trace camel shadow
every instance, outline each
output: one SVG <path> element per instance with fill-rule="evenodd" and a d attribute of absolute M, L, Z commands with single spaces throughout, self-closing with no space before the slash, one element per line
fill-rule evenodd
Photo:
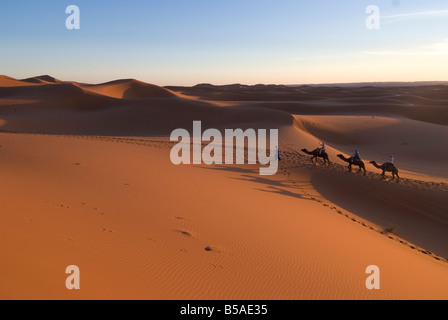
<path fill-rule="evenodd" d="M 244 178 L 234 178 L 243 181 L 248 181 L 258 183 L 263 185 L 268 189 L 256 188 L 253 189 L 262 192 L 275 194 L 290 197 L 297 199 L 319 202 L 319 200 L 315 198 L 309 196 L 302 192 L 295 192 L 299 186 L 294 186 L 286 184 L 282 181 L 276 181 L 260 177 L 256 177 L 245 175 Z M 309 182 L 301 182 L 305 183 L 309 184 Z"/>
<path fill-rule="evenodd" d="M 288 188 L 292 188 L 294 187 L 285 184 L 285 181 L 281 181 L 273 180 L 260 176 L 255 175 L 255 176 L 247 174 L 245 174 L 240 177 L 242 178 L 231 178 L 233 179 L 242 181 L 255 182 L 255 183 L 264 185 L 268 186 L 283 187 Z"/>
<path fill-rule="evenodd" d="M 269 179 L 259 175 L 259 168 L 250 169 L 232 166 L 216 166 L 214 167 L 207 167 L 202 169 L 208 170 L 212 170 L 223 171 L 227 172 L 240 173 L 241 177 L 237 178 L 233 177 L 228 177 L 228 178 L 236 180 L 246 181 L 253 182 L 265 185 L 292 188 L 292 186 L 285 185 L 285 181 L 280 181 Z"/>
<path fill-rule="evenodd" d="M 268 186 L 267 188 L 272 190 L 261 189 L 259 188 L 254 188 L 255 190 L 263 192 L 272 193 L 295 198 L 297 199 L 308 200 L 313 200 L 309 198 L 305 198 L 303 194 L 293 192 L 283 189 L 279 188 L 275 186 Z"/>
<path fill-rule="evenodd" d="M 228 172 L 232 172 L 246 174 L 258 174 L 258 168 L 256 169 L 249 169 L 232 166 L 217 166 L 213 167 L 207 167 L 203 169 L 209 170 L 224 171 Z"/>
<path fill-rule="evenodd" d="M 297 199 L 307 200 L 312 201 L 319 202 L 318 199 L 312 198 L 304 193 L 295 191 L 299 191 L 298 188 L 306 188 L 310 186 L 310 181 L 295 181 L 293 186 L 289 180 L 275 180 L 268 178 L 265 176 L 260 176 L 259 173 L 258 168 L 254 169 L 249 169 L 232 166 L 216 166 L 214 167 L 208 167 L 202 169 L 210 170 L 214 170 L 237 173 L 241 173 L 240 177 L 227 177 L 230 179 L 248 182 L 252 182 L 264 187 L 265 188 L 255 188 L 253 189 L 265 193 L 269 193 L 291 197 Z"/>

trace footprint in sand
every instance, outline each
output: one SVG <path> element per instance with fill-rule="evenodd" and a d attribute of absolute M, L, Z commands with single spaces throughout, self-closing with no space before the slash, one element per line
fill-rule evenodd
<path fill-rule="evenodd" d="M 194 235 L 190 232 L 185 230 L 179 229 L 173 231 L 185 237 L 190 238 L 194 238 Z M 205 251 L 210 252 L 218 253 L 222 253 L 222 250 L 217 247 L 211 246 L 206 246 L 204 249 Z M 176 220 L 188 220 L 188 219 L 178 216 L 176 217 L 172 217 Z M 188 251 L 185 249 L 180 249 L 180 251 L 185 253 Z"/>
<path fill-rule="evenodd" d="M 215 247 L 208 246 L 204 248 L 205 251 L 210 252 L 221 253 L 221 249 L 220 251 L 219 249 Z"/>
<path fill-rule="evenodd" d="M 70 209 L 70 207 L 63 204 L 55 204 L 55 206 L 65 209 Z"/>
<path fill-rule="evenodd" d="M 193 237 L 191 233 L 187 231 L 181 230 L 175 230 L 176 232 L 184 236 L 192 238 L 190 237 Z"/>

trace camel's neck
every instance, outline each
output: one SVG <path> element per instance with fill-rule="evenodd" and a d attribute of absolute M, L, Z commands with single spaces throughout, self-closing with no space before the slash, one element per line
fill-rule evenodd
<path fill-rule="evenodd" d="M 350 158 L 346 158 L 344 155 L 340 154 L 336 156 L 340 157 L 339 158 L 345 162 L 350 163 Z"/>
<path fill-rule="evenodd" d="M 374 160 L 372 163 L 372 165 L 373 165 L 377 168 L 381 168 L 380 164 L 379 166 Z"/>

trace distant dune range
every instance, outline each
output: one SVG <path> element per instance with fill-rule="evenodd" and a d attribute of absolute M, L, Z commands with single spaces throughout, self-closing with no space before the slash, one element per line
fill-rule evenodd
<path fill-rule="evenodd" d="M 239 85 L 215 86 L 207 84 L 202 84 L 192 87 L 167 87 L 168 89 L 206 100 L 231 101 L 239 101 L 250 102 L 249 106 L 271 108 L 295 114 L 333 115 L 380 115 L 401 116 L 417 120 L 440 124 L 448 124 L 448 85 L 415 86 L 411 87 L 313 87 L 309 86 L 291 87 L 280 85 L 263 85 L 249 86 Z"/>
<path fill-rule="evenodd" d="M 311 133 L 316 140 L 323 140 L 342 151 L 350 154 L 355 147 L 363 148 L 362 153 L 372 159 L 383 162 L 390 153 L 397 154 L 405 168 L 439 177 L 448 178 L 445 166 L 448 156 L 447 148 L 441 148 L 440 141 L 447 141 L 448 109 L 448 86 L 398 87 L 292 87 L 280 85 L 264 85 L 248 86 L 239 84 L 223 86 L 203 84 L 192 87 L 170 87 L 164 88 L 131 79 L 113 81 L 96 85 L 63 81 L 47 76 L 18 80 L 5 76 L 0 77 L 0 116 L 3 124 L 0 129 L 5 132 L 86 135 L 131 136 L 167 136 L 176 128 L 191 128 L 193 120 L 202 120 L 203 128 L 296 128 Z M 311 116 L 325 116 L 314 120 Z"/>
<path fill-rule="evenodd" d="M 12 132 L 71 134 L 122 135 L 128 136 L 139 135 L 149 136 L 160 135 L 169 135 L 172 130 L 181 127 L 191 127 L 193 120 L 202 119 L 205 127 L 223 127 L 238 124 L 242 127 L 250 127 L 256 124 L 265 123 L 268 119 L 273 125 L 292 123 L 292 117 L 284 112 L 265 108 L 256 113 L 247 106 L 238 106 L 226 109 L 220 108 L 211 103 L 180 97 L 166 89 L 134 80 L 120 80 L 98 85 L 81 84 L 73 82 L 63 82 L 48 76 L 43 76 L 19 81 L 3 77 L 0 82 L 0 116 L 7 122 L 0 130 Z M 182 117 L 173 116 L 182 112 Z M 4 83 L 10 86 L 1 87 Z M 11 86 L 18 83 L 21 85 Z"/>
<path fill-rule="evenodd" d="M 325 86 L 239 85 L 218 86 L 203 84 L 192 87 L 161 87 L 131 79 L 92 84 L 62 81 L 47 75 L 20 80 L 0 75 L 0 191 L 4 199 L 0 216 L 0 297 L 9 299 L 30 298 L 88 299 L 92 298 L 157 299 L 448 299 L 448 147 L 448 86 L 433 84 L 414 86 Z M 280 167 L 277 176 L 262 177 L 255 166 L 174 166 L 168 158 L 173 143 L 167 138 L 176 127 L 191 130 L 193 120 L 201 120 L 204 128 L 279 128 Z M 400 170 L 401 183 L 380 179 L 380 172 L 369 161 L 385 162 L 392 153 Z M 65 289 L 65 266 L 79 264 L 82 276 L 82 290 L 73 293 Z M 346 163 L 337 158 L 338 153 L 349 156 L 358 148 L 367 168 L 367 176 L 348 171 Z M 382 272 L 382 291 L 368 291 L 365 287 L 365 267 L 377 264 Z M 314 150 L 325 140 L 331 165 L 313 164 L 302 149 Z"/>
<path fill-rule="evenodd" d="M 384 88 L 366 87 L 355 88 L 333 87 L 292 87 L 276 85 L 263 85 L 249 86 L 239 85 L 217 86 L 204 84 L 189 88 L 179 87 L 171 87 L 163 88 L 131 79 L 113 81 L 98 85 L 82 84 L 74 82 L 64 82 L 49 76 L 43 76 L 19 80 L 4 76 L 0 76 L 0 94 L 1 116 L 8 122 L 2 129 L 6 131 L 44 133 L 75 134 L 130 135 L 167 135 L 175 128 L 180 126 L 179 120 L 169 114 L 181 111 L 186 115 L 180 122 L 188 124 L 200 115 L 205 119 L 205 125 L 219 127 L 236 122 L 249 125 L 262 122 L 292 124 L 292 119 L 289 114 L 326 115 L 353 115 L 398 116 L 438 124 L 448 124 L 448 86 L 404 87 L 388 87 Z M 231 102 L 231 108 L 223 109 L 218 107 L 211 101 L 224 101 Z M 210 119 L 203 113 L 220 114 L 219 120 Z M 33 123 L 29 122 L 29 116 L 33 116 Z M 80 125 L 88 121 L 91 125 Z M 256 113 L 249 108 L 257 108 Z M 144 119 L 143 123 L 138 119 Z M 120 117 L 121 121 L 116 121 Z"/>

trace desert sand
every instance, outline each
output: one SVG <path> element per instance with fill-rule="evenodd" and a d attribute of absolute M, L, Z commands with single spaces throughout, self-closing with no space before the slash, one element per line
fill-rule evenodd
<path fill-rule="evenodd" d="M 0 220 L 0 299 L 389 299 L 448 299 L 448 183 L 446 142 L 448 137 L 448 86 L 340 88 L 232 85 L 228 86 L 160 87 L 135 80 L 119 80 L 97 85 L 64 81 L 47 76 L 19 80 L 0 76 L 0 191 L 3 199 Z M 167 138 L 174 128 L 191 128 L 193 120 L 201 120 L 206 128 L 278 128 L 280 132 L 280 167 L 276 176 L 261 177 L 255 165 L 174 166 L 168 157 L 173 143 Z M 380 171 L 368 163 L 373 160 L 383 164 L 391 153 L 395 156 L 401 179 L 399 183 L 380 179 Z M 351 155 L 356 147 L 367 165 L 367 175 L 351 172 L 337 154 Z M 331 165 L 313 164 L 300 148 L 315 149 L 321 140 L 326 142 Z M 65 267 L 76 264 L 81 269 L 81 290 L 70 291 L 65 288 Z M 367 290 L 365 269 L 368 265 L 377 265 L 381 271 L 381 290 Z"/>

